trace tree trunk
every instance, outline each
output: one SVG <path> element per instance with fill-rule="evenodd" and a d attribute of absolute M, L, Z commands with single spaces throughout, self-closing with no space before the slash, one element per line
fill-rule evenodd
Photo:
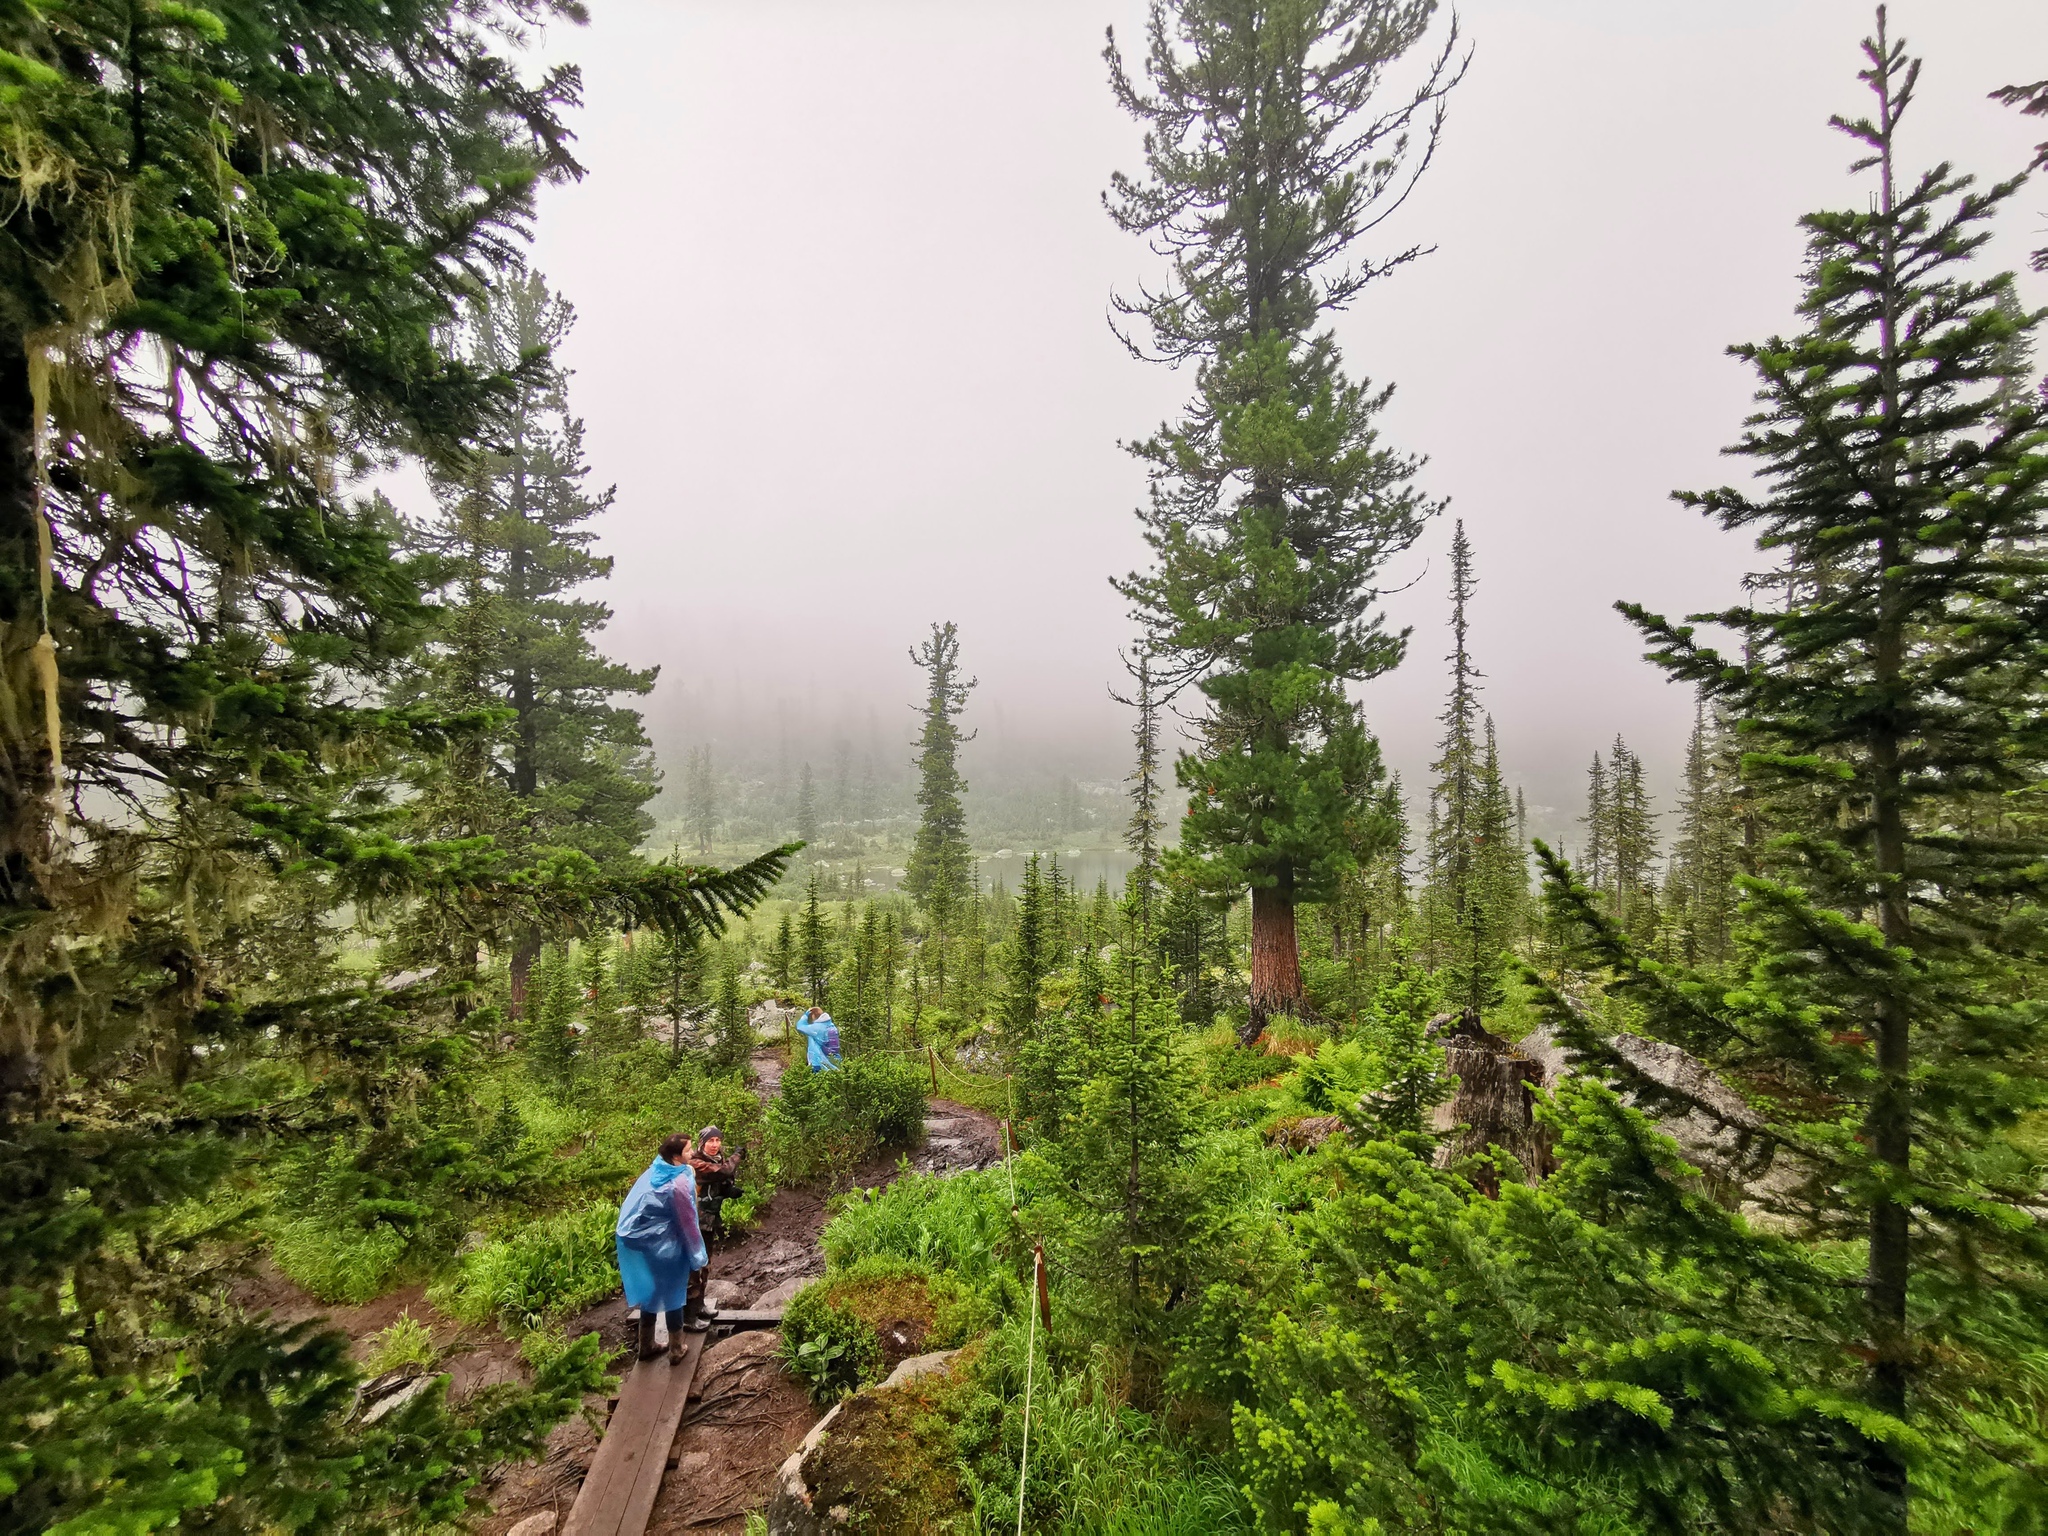
<path fill-rule="evenodd" d="M 1278 1014 L 1300 1017 L 1304 1011 L 1304 989 L 1299 960 L 1296 921 L 1291 879 L 1271 887 L 1253 887 L 1251 894 L 1251 978 L 1249 1015 L 1242 1035 L 1247 1043 L 1264 1030 L 1271 1015 Z"/>
<path fill-rule="evenodd" d="M 1909 1204 L 1880 1191 L 1870 1211 L 1866 1290 L 1874 1357 L 1871 1386 L 1875 1406 L 1897 1417 L 1905 1416 L 1910 1349 L 1907 1309 L 1911 1262 Z M 1865 1132 L 1873 1152 L 1903 1196 L 1911 1175 L 1911 1017 L 1897 993 L 1879 1002 L 1876 1051 L 1880 1080 L 1867 1112 Z M 1873 859 L 1879 879 L 1878 918 L 1887 947 L 1909 948 L 1914 940 L 1906 890 L 1905 836 L 1898 732 L 1886 723 L 1871 740 Z M 1901 414 L 1899 320 L 1901 280 L 1898 267 L 1892 134 L 1896 113 L 1887 74 L 1881 83 L 1880 160 L 1882 310 L 1880 318 L 1882 409 L 1887 441 L 1896 444 Z M 1874 637 L 1873 673 L 1881 692 L 1898 691 L 1907 647 L 1897 572 L 1906 540 L 1889 528 L 1878 538 L 1879 614 Z M 1887 1504 L 1884 1523 L 1901 1534 L 1909 1528 L 1910 1483 L 1907 1468 L 1887 1446 L 1873 1452 L 1872 1477 Z M 1888 503 L 1897 496 L 1905 467 L 1894 453 L 1888 468 Z M 1879 9 L 1878 44 L 1885 49 L 1884 9 Z M 1895 516 L 1895 505 L 1881 505 L 1880 515 Z"/>
<path fill-rule="evenodd" d="M 524 1018 L 528 980 L 532 966 L 541 948 L 538 938 L 523 933 L 516 941 L 509 963 L 509 1017 L 515 1021 Z"/>
<path fill-rule="evenodd" d="M 53 762 L 47 737 L 43 689 L 33 652 L 42 634 L 37 492 L 34 459 L 34 411 L 25 338 L 18 329 L 0 327 L 0 686 L 13 701 L 10 727 L 0 734 L 0 908 L 14 931 L 29 927 L 31 913 L 46 912 L 52 904 L 46 880 L 52 854 L 51 798 L 54 788 Z M 9 1111 L 17 1098 L 33 1098 L 40 1074 L 35 1047 L 40 1021 L 32 1017 L 5 1031 L 0 1048 L 0 1114 Z M 34 993 L 18 972 L 24 957 L 17 943 L 3 984 L 15 1009 Z"/>

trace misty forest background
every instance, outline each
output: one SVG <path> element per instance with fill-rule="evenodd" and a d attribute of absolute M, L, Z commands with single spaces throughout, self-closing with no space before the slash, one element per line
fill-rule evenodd
<path fill-rule="evenodd" d="M 576 179 L 574 66 L 533 67 L 532 28 L 581 18 L 571 5 L 84 4 L 0 17 L 0 1240 L 0 1527 L 63 1532 L 439 1530 L 484 1520 L 500 1468 L 538 1455 L 619 1365 L 567 1321 L 612 1294 L 616 1200 L 666 1132 L 716 1120 L 749 1159 L 735 1232 L 796 1187 L 835 1190 L 824 1277 L 789 1304 L 782 1356 L 818 1402 L 850 1409 L 808 1476 L 863 1529 L 1390 1532 L 2048 1531 L 2048 801 L 2048 412 L 2035 313 L 1986 250 L 2041 165 L 1952 166 L 1914 132 L 1922 66 L 1882 11 L 1842 41 L 1840 198 L 1806 218 L 1794 325 L 1735 347 L 1756 407 L 1726 426 L 1733 480 L 1643 516 L 1706 519 L 1754 553 L 1740 602 L 1687 617 L 1620 602 L 1650 661 L 1695 700 L 1676 783 L 1647 769 L 1682 744 L 1587 740 L 1584 803 L 1538 827 L 1488 710 L 1488 555 L 1384 427 L 1389 391 L 1340 345 L 1331 318 L 1426 254 L 1379 237 L 1431 160 L 1471 54 L 1457 19 L 1424 0 L 1163 0 L 1104 52 L 1109 92 L 1143 131 L 1104 206 L 1154 273 L 1110 298 L 1132 364 L 1172 364 L 1182 408 L 1127 445 L 1148 477 L 1140 567 L 1109 573 L 1132 621 L 1113 679 L 1129 742 L 1115 769 L 1067 772 L 978 750 L 974 604 L 947 590 L 904 619 L 898 716 L 794 715 L 747 740 L 709 730 L 658 760 L 642 715 L 658 675 L 607 654 L 606 489 L 561 355 L 577 313 L 526 260 L 539 188 Z M 278 1295 L 357 1304 L 410 1284 L 437 1315 L 518 1346 L 519 1379 L 455 1395 L 419 1319 L 358 1339 L 268 1310 Z M 994 1169 L 851 1187 L 913 1146 L 942 1073 L 945 1092 L 1008 1121 L 1016 1155 Z M 1425 779 L 1388 770 L 1360 684 L 1439 655 L 1449 671 Z M 1388 564 L 1439 521 L 1453 530 L 1439 622 L 1409 634 L 1386 621 Z M 877 1393 L 885 1305 L 959 1353 L 906 1396 Z M 778 1021 L 811 1002 L 835 1014 L 846 1063 L 813 1076 Z M 1995 109 L 2048 119 L 2048 84 L 2018 79 Z M 780 612 L 764 590 L 764 620 L 832 639 L 828 614 Z"/>

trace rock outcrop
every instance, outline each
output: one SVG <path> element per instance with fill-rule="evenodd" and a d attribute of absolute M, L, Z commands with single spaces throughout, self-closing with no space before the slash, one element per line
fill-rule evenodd
<path fill-rule="evenodd" d="M 769 1536 L 821 1536 L 851 1530 L 852 1509 L 844 1505 L 815 1509 L 815 1497 L 807 1471 L 850 1402 L 852 1397 L 835 1405 L 812 1429 L 799 1448 L 783 1462 L 767 1513 Z M 863 1394 L 884 1392 L 922 1376 L 945 1369 L 957 1351 L 945 1350 L 904 1359 L 881 1384 L 863 1390 Z"/>

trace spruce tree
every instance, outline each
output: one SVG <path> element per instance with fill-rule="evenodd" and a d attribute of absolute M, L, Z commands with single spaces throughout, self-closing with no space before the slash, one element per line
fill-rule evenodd
<path fill-rule="evenodd" d="M 1649 1025 L 1740 1074 L 1778 1143 L 1813 1171 L 1801 1189 L 1821 1230 L 1862 1237 L 1867 1255 L 1859 1327 L 1833 1342 L 1841 1369 L 1868 1358 L 1870 1501 L 1888 1529 L 1907 1529 L 1909 1487 L 1950 1492 L 2029 1454 L 2000 1439 L 1996 1364 L 2042 1348 L 2048 1308 L 2048 1237 L 2036 1217 L 2043 1177 L 2006 1139 L 2017 1115 L 2044 1100 L 2037 940 L 2016 918 L 2048 895 L 2048 844 L 2020 823 L 1959 832 L 1976 803 L 2028 789 L 2048 767 L 2042 635 L 2048 622 L 2048 424 L 2038 392 L 2005 386 L 2043 316 L 2014 310 L 2010 276 L 1973 270 L 2014 181 L 1981 189 L 1943 163 L 1910 179 L 1898 170 L 1899 129 L 1919 76 L 1880 12 L 1865 51 L 1871 114 L 1834 123 L 1860 146 L 1855 171 L 1876 173 L 1868 204 L 1810 215 L 1801 333 L 1735 349 L 1757 374 L 1759 408 L 1733 451 L 1756 466 L 1757 486 L 1680 497 L 1730 530 L 1749 530 L 1793 575 L 1782 608 L 1739 607 L 1708 617 L 1742 636 L 1741 656 L 1720 655 L 1688 629 L 1624 604 L 1653 643 L 1652 657 L 1739 721 L 1745 775 L 1770 792 L 1808 795 L 1816 813 L 1775 841 L 1785 880 L 1744 879 L 1751 968 L 1743 988 L 1697 988 L 1630 964 L 1620 940 L 1599 930 L 1603 961 L 1631 979 Z"/>
<path fill-rule="evenodd" d="M 1519 865 L 1491 719 L 1482 717 L 1478 704 L 1479 671 L 1469 655 L 1467 606 L 1476 589 L 1469 543 L 1460 520 L 1453 531 L 1451 576 L 1452 680 L 1432 792 L 1426 906 L 1432 963 L 1450 975 L 1446 999 L 1461 1008 L 1484 1009 L 1495 998 L 1501 956 L 1513 936 L 1519 897 L 1508 864 Z"/>
<path fill-rule="evenodd" d="M 814 779 L 811 765 L 806 760 L 801 767 L 795 811 L 797 839 L 815 848 L 819 833 Z"/>
<path fill-rule="evenodd" d="M 1141 1384 L 1160 1368 L 1170 1307 L 1191 1266 L 1186 1246 L 1195 1197 L 1186 1165 L 1194 1134 L 1192 1078 L 1178 1046 L 1178 1013 L 1171 989 L 1148 964 L 1139 965 L 1131 982 L 1109 981 L 1113 1010 L 1094 1024 L 1095 997 L 1076 995 L 1076 1010 L 1098 1034 L 1087 1056 L 1093 1072 L 1053 1152 L 1063 1177 L 1069 1214 L 1068 1249 L 1098 1329 L 1127 1349 Z"/>
<path fill-rule="evenodd" d="M 571 957 L 564 947 L 551 945 L 540 950 L 531 978 L 532 1005 L 522 1031 L 522 1046 L 527 1069 L 536 1080 L 558 1093 L 566 1092 L 573 1079 L 580 1053 L 575 1028 L 579 1011 L 577 979 Z"/>
<path fill-rule="evenodd" d="M 710 744 L 703 744 L 691 750 L 686 758 L 684 779 L 685 789 L 685 819 L 695 839 L 699 856 L 709 856 L 717 818 L 717 784 Z"/>
<path fill-rule="evenodd" d="M 934 946 L 929 974 L 938 995 L 945 992 L 946 941 L 967 899 L 973 862 L 966 835 L 963 796 L 967 786 L 958 768 L 957 750 L 973 733 L 962 734 L 957 724 L 975 680 L 960 677 L 958 636 L 954 623 L 934 624 L 927 642 L 911 651 L 911 660 L 925 672 L 927 689 L 917 751 L 919 826 L 907 866 L 903 889 L 926 910 Z"/>
<path fill-rule="evenodd" d="M 834 959 L 834 944 L 829 924 L 821 903 L 819 877 L 815 869 L 809 877 L 804 903 L 797 920 L 796 945 L 798 962 L 809 1005 L 829 1009 L 829 981 Z"/>
<path fill-rule="evenodd" d="M 711 1000 L 712 1030 L 709 1066 L 715 1073 L 738 1072 L 746 1067 L 753 1045 L 750 1017 L 741 982 L 741 954 L 737 945 L 720 945 L 715 958 Z"/>
<path fill-rule="evenodd" d="M 1137 684 L 1134 698 L 1119 700 L 1137 711 L 1133 729 L 1136 762 L 1128 778 L 1132 810 L 1123 841 L 1136 860 L 1129 877 L 1129 892 L 1136 901 L 1140 925 L 1149 929 L 1160 882 L 1160 838 L 1165 825 L 1160 803 L 1158 709 L 1149 654 L 1141 650 L 1137 667 L 1131 670 Z"/>
<path fill-rule="evenodd" d="M 1016 905 L 1015 928 L 1008 942 L 1008 985 L 1005 1014 L 1007 1024 L 1014 1038 L 1023 1039 L 1033 1034 L 1039 1015 L 1039 988 L 1054 969 L 1046 888 L 1041 878 L 1039 854 L 1033 853 L 1027 858 Z"/>
<path fill-rule="evenodd" d="M 490 1464 L 531 1450 L 579 1391 L 571 1378 L 475 1415 L 433 1393 L 375 1428 L 350 1423 L 354 1373 L 344 1338 L 239 1319 L 218 1301 L 212 1258 L 162 1224 L 173 1210 L 232 1213 L 219 1188 L 248 1146 L 351 1117 L 342 1083 L 410 1070 L 448 1042 L 327 968 L 323 945 L 334 913 L 437 875 L 461 854 L 408 841 L 388 816 L 403 759 L 452 740 L 432 712 L 384 708 L 431 613 L 391 508 L 360 492 L 362 470 L 408 453 L 451 467 L 489 438 L 514 381 L 445 356 L 436 343 L 478 271 L 514 270 L 539 184 L 577 174 L 559 112 L 578 92 L 574 70 L 531 71 L 517 56 L 517 29 L 577 10 L 555 5 L 274 6 L 15 7 L 0 24 L 8 76 L 0 238 L 0 855 L 0 1280 L 10 1301 L 0 1322 L 0 1527 L 23 1530 L 341 1523 L 388 1528 L 451 1520 Z"/>
<path fill-rule="evenodd" d="M 1117 308 L 1142 323 L 1160 360 L 1196 363 L 1198 398 L 1182 419 L 1133 448 L 1151 469 L 1151 503 L 1141 518 L 1154 565 L 1123 580 L 1165 689 L 1195 685 L 1207 701 L 1199 750 L 1181 755 L 1176 776 L 1193 795 L 1178 853 L 1219 896 L 1251 889 L 1253 939 L 1249 1030 L 1305 1008 L 1295 923 L 1296 903 L 1326 899 L 1354 858 L 1346 825 L 1381 779 L 1380 756 L 1345 686 L 1393 667 L 1403 648 L 1374 611 L 1381 562 L 1413 541 L 1432 508 L 1413 487 L 1416 463 L 1379 443 L 1375 421 L 1388 396 L 1346 376 L 1325 318 L 1417 251 L 1358 260 L 1351 250 L 1428 163 L 1454 79 L 1455 33 L 1410 95 L 1381 110 L 1386 72 L 1425 37 L 1433 7 L 1383 0 L 1154 0 L 1147 23 L 1146 86 L 1130 78 L 1112 35 L 1106 55 L 1117 100 L 1146 126 L 1146 177 L 1115 177 L 1107 204 L 1121 229 L 1146 236 L 1172 263 L 1167 285 Z"/>
<path fill-rule="evenodd" d="M 770 973 L 779 997 L 790 994 L 799 963 L 798 950 L 793 931 L 794 920 L 792 914 L 786 911 L 780 917 L 769 955 Z"/>
<path fill-rule="evenodd" d="M 1612 823 L 1610 805 L 1610 782 L 1607 768 L 1597 751 L 1588 770 L 1587 813 L 1580 821 L 1587 831 L 1581 862 L 1587 880 L 1593 889 L 1605 891 L 1611 877 L 1613 862 L 1611 845 Z"/>
<path fill-rule="evenodd" d="M 1680 825 L 1671 863 L 1670 902 L 1679 930 L 1680 957 L 1690 965 L 1712 965 L 1729 958 L 1735 914 L 1738 830 L 1726 773 L 1726 755 L 1702 701 L 1687 746 L 1679 811 Z"/>

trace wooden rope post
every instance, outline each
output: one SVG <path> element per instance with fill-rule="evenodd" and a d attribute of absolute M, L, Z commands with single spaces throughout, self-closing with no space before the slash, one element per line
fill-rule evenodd
<path fill-rule="evenodd" d="M 935 1098 L 938 1094 L 939 1090 L 935 1047 L 928 1045 L 927 1048 L 931 1075 L 932 1093 Z"/>
<path fill-rule="evenodd" d="M 1034 1244 L 1035 1274 L 1039 1314 L 1043 1325 L 1049 1332 L 1051 1324 L 1048 1280 L 1041 1241 Z"/>

